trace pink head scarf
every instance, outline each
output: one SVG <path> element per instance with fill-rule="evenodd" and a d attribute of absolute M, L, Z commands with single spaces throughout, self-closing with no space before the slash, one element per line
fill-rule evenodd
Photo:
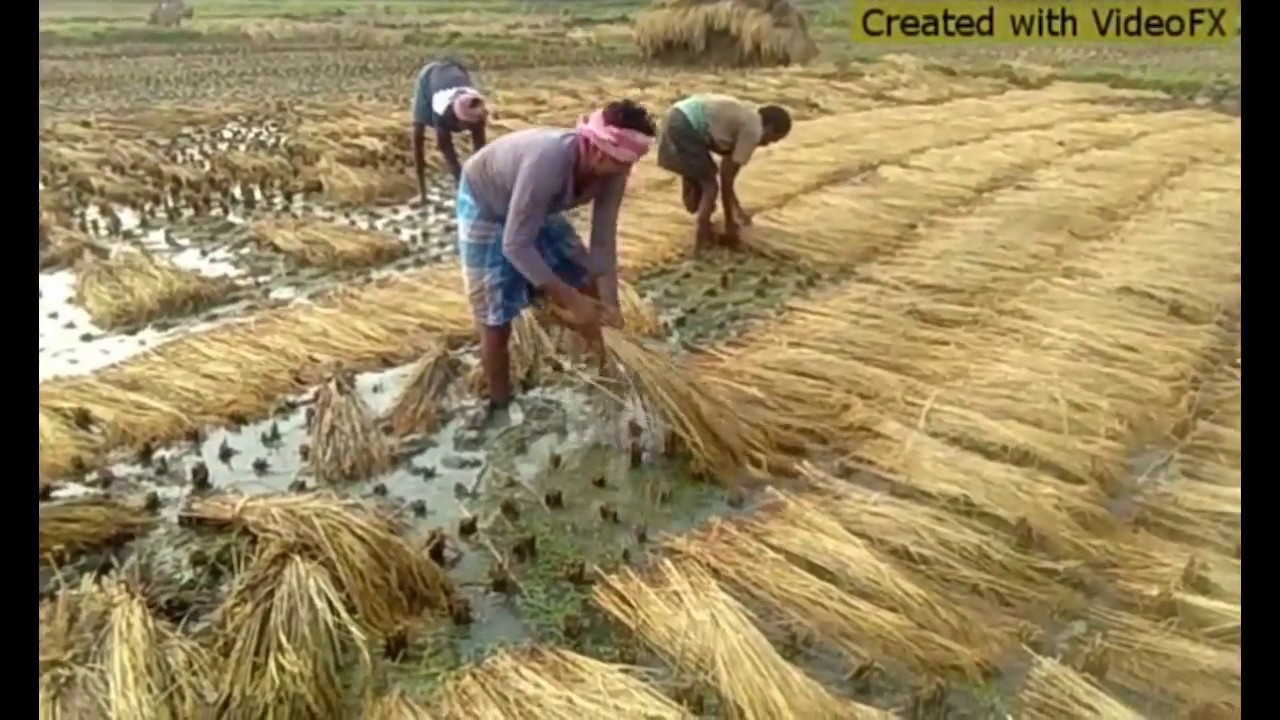
<path fill-rule="evenodd" d="M 580 119 L 576 131 L 580 136 L 584 137 L 608 156 L 622 163 L 635 163 L 647 153 L 653 141 L 651 137 L 635 130 L 607 125 L 604 119 L 603 111 L 598 110 Z"/>
<path fill-rule="evenodd" d="M 481 93 L 470 88 L 459 91 L 452 100 L 452 108 L 457 119 L 465 123 L 475 123 L 483 120 L 486 115 L 485 99 Z"/>

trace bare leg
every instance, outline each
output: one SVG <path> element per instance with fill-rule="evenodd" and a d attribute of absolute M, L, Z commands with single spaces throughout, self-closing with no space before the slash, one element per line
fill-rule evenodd
<path fill-rule="evenodd" d="M 512 395 L 509 346 L 510 325 L 492 327 L 486 326 L 481 329 L 481 357 L 483 370 L 488 388 L 490 408 L 505 408 L 510 402 Z"/>
<path fill-rule="evenodd" d="M 696 212 L 700 203 L 701 195 L 699 184 L 687 178 L 682 177 L 682 197 L 684 206 L 691 215 Z"/>

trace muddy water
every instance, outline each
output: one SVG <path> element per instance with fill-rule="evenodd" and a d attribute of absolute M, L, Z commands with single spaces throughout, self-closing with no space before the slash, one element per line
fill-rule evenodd
<path fill-rule="evenodd" d="M 502 645 L 540 638 L 607 651 L 614 639 L 588 605 L 590 576 L 641 560 L 662 533 L 683 532 L 711 515 L 744 511 L 744 504 L 721 489 L 691 480 L 681 457 L 668 457 L 661 445 L 665 433 L 655 422 L 632 413 L 605 412 L 600 400 L 575 387 L 551 385 L 520 395 L 506 422 L 478 430 L 467 426 L 474 402 L 453 400 L 446 408 L 447 421 L 439 432 L 403 443 L 396 468 L 386 474 L 341 487 L 343 493 L 391 511 L 410 524 L 412 536 L 422 542 L 434 531 L 447 535 L 446 562 L 455 581 L 471 601 L 475 623 L 423 636 L 411 650 L 413 659 L 386 670 L 413 674 L 423 661 L 434 670 L 413 680 L 420 683 Z M 190 571 L 184 556 L 199 542 L 172 525 L 182 501 L 193 493 L 230 490 L 252 494 L 300 492 L 316 486 L 302 448 L 309 443 L 310 393 L 285 404 L 291 408 L 271 418 L 234 429 L 211 429 L 201 441 L 155 451 L 146 465 L 123 461 L 76 482 L 64 482 L 54 494 L 54 500 L 104 492 L 133 497 L 153 491 L 161 498 L 167 529 L 133 544 L 132 552 L 146 551 L 181 583 Z M 415 370 L 408 366 L 358 376 L 356 388 L 375 414 L 391 408 Z M 207 468 L 211 490 L 194 490 L 190 482 L 194 467 Z M 632 441 L 638 442 L 643 451 L 633 458 Z"/>
<path fill-rule="evenodd" d="M 114 218 L 110 223 L 98 207 L 85 208 L 80 219 L 85 228 L 110 247 L 133 245 L 173 262 L 176 266 L 210 277 L 231 278 L 237 288 L 223 302 L 197 316 L 165 319 L 142 326 L 105 330 L 94 325 L 85 311 L 74 303 L 75 273 L 69 269 L 40 273 L 40 380 L 85 374 L 122 361 L 185 334 L 200 332 L 259 310 L 306 300 L 342 284 L 366 281 L 446 259 L 454 253 L 451 180 L 433 177 L 425 207 L 402 205 L 342 212 L 298 198 L 290 206 L 250 211 L 241 206 L 225 214 L 200 217 L 187 216 L 159 225 L 126 206 L 109 209 Z M 293 268 L 277 254 L 258 250 L 247 238 L 247 223 L 255 218 L 283 214 L 314 217 L 395 234 L 407 245 L 405 257 L 381 267 L 337 272 L 322 268 Z"/>

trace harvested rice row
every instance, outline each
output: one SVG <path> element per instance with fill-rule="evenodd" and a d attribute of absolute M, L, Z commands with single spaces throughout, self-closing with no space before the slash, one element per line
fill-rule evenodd
<path fill-rule="evenodd" d="M 170 260 L 139 249 L 124 249 L 104 258 L 88 255 L 76 264 L 75 301 L 85 309 L 97 326 L 108 329 L 140 324 L 166 317 L 181 317 L 196 313 L 226 297 L 234 287 L 228 279 L 212 277 L 179 267 Z"/>
<path fill-rule="evenodd" d="M 692 674 L 716 689 L 724 702 L 731 703 L 744 718 L 806 717 L 834 720 L 848 718 L 890 718 L 892 714 L 836 697 L 779 655 L 758 628 L 750 612 L 724 591 L 708 573 L 692 563 L 676 564 L 664 559 L 643 577 L 628 569 L 602 579 L 594 591 L 595 603 L 680 670 Z"/>
<path fill-rule="evenodd" d="M 605 663 L 560 648 L 533 647 L 521 650 L 502 650 L 478 664 L 466 667 L 423 705 L 416 704 L 402 693 L 395 692 L 375 702 L 364 716 L 370 720 L 469 720 L 473 718 L 501 718 L 514 720 L 580 720 L 584 718 L 651 718 L 655 720 L 691 720 L 695 715 L 651 686 L 652 670 Z"/>
<path fill-rule="evenodd" d="M 993 442 L 1018 448 L 1063 446 L 1064 468 L 1091 471 L 1103 440 L 1089 439 L 1094 456 L 1079 454 L 1080 437 L 1057 439 L 1056 431 L 1078 432 L 1073 415 L 1065 416 L 1062 397 L 1080 403 L 1079 395 L 1052 391 L 1056 383 L 1097 378 L 1093 406 L 1099 414 L 1085 431 L 1094 434 L 1112 421 L 1107 409 L 1115 406 L 1107 357 L 1089 356 L 1089 366 L 1064 360 L 1026 386 L 1026 392 L 1045 399 L 1027 403 L 1023 394 L 1010 395 L 1011 379 L 1033 376 L 1045 361 L 1034 344 L 1011 341 L 1031 333 L 1051 332 L 1020 319 L 1000 318 L 964 299 L 962 305 L 931 305 L 931 300 L 916 293 L 855 282 L 826 297 L 807 302 L 767 328 L 767 339 L 721 355 L 707 364 L 709 373 L 762 392 L 780 410 L 811 419 L 820 411 L 832 420 L 833 436 L 856 431 L 877 413 L 914 426 L 923 422 L 935 429 L 942 420 L 971 429 L 965 437 L 997 439 Z M 980 230 L 972 257 L 1009 255 L 989 266 L 992 274 L 972 280 L 974 289 L 1021 285 L 1034 266 L 1012 273 L 1006 265 L 1018 256 L 998 247 L 981 222 L 987 208 L 1008 209 L 994 201 L 966 219 Z M 1209 208 L 1208 201 L 1187 202 L 1217 170 L 1208 169 L 1182 177 L 1174 189 L 1159 194 L 1148 209 L 1132 220 L 1131 228 L 1181 210 Z M 1038 303 L 999 304 L 1033 318 L 1038 305 L 1054 300 L 1054 319 L 1081 324 L 1079 310 L 1084 299 L 1064 280 L 1037 294 Z M 1088 218 L 1099 207 L 1126 208 L 1125 192 L 1106 185 L 1085 198 L 1072 197 L 1057 209 L 1066 218 L 1080 218 L 1085 231 L 1097 224 Z M 954 248 L 962 244 L 948 234 L 927 233 L 924 240 L 882 265 L 877 274 L 891 278 L 902 258 L 927 253 L 934 242 Z M 1208 136 L 1170 132 L 1170 136 L 1206 144 L 1215 138 L 1225 143 L 1234 132 L 1212 127 Z M 1155 134 L 1146 148 L 1152 155 L 1177 153 Z M 1016 413 L 1023 422 L 1006 428 L 983 412 L 993 415 Z M 1210 215 L 1220 233 L 1230 224 L 1230 214 Z M 1112 267 L 1127 260 L 1117 250 L 1098 267 Z M 1065 233 L 1049 232 L 1051 246 L 1070 245 Z M 1161 360 L 1148 361 L 1134 369 L 1161 372 Z M 1111 440 L 1110 468 L 1116 467 L 1121 445 Z M 1159 329 L 1142 336 L 1158 338 L 1169 322 L 1156 317 Z M 1112 155 L 1115 172 L 1123 172 L 1124 155 Z M 1125 380 L 1150 387 L 1153 383 L 1126 373 Z M 943 393 L 953 388 L 958 398 L 949 405 Z M 1001 222 L 1005 213 L 992 211 L 989 222 Z M 1109 295 L 1098 295 L 1093 304 L 1109 302 Z M 1075 336 L 1064 336 L 1053 343 L 1070 343 Z M 1204 347 L 1194 336 L 1188 338 L 1194 348 Z M 1151 347 L 1145 339 L 1127 347 Z M 1182 337 L 1197 333 L 1183 324 Z M 1152 396 L 1135 407 L 1152 407 Z M 978 382 L 988 368 L 991 379 Z M 1168 393 L 1165 385 L 1157 384 L 1159 393 Z M 1041 424 L 1026 425 L 1027 416 Z M 1064 429 L 1064 416 L 1074 423 Z"/>
<path fill-rule="evenodd" d="M 1228 427 L 1240 419 L 1240 368 L 1233 362 L 1215 369 L 1205 381 L 1196 388 L 1188 409 L 1192 414 L 1187 435 L 1156 460 L 1147 480 L 1137 492 L 1138 520 L 1143 526 L 1163 536 L 1217 552 L 1240 557 L 1242 498 L 1240 480 L 1241 433 Z M 1239 340 L 1232 344 L 1232 356 L 1239 358 Z"/>
<path fill-rule="evenodd" d="M 854 281 L 820 297 L 794 306 L 787 315 L 761 330 L 758 344 L 751 335 L 734 351 L 717 353 L 704 364 L 710 378 L 750 389 L 763 397 L 781 414 L 824 419 L 837 436 L 861 425 L 861 398 L 900 397 L 909 392 L 929 397 L 929 384 L 948 382 L 956 366 L 952 359 L 962 354 L 951 327 L 993 319 L 991 312 L 971 306 L 937 302 L 905 288 Z M 969 212 L 954 212 L 917 230 L 920 238 L 905 250 L 901 262 L 912 263 L 913 257 L 938 255 L 934 247 L 956 248 L 964 245 L 964 230 L 975 229 L 978 242 L 968 241 L 975 259 L 987 253 L 1015 263 L 1018 245 L 1008 250 L 989 235 L 990 228 L 1010 223 L 1010 231 L 1037 204 L 1056 202 L 1057 189 L 1030 183 L 983 196 L 981 205 Z M 1083 227 L 1094 228 L 1098 205 L 1114 208 L 1113 213 L 1127 207 L 1126 194 L 1138 190 L 1095 187 L 1085 198 L 1070 193 L 1054 214 L 1068 219 L 1079 217 Z M 1101 158 L 1114 173 L 1124 173 L 1129 163 L 1122 151 L 1102 151 L 1066 159 L 1063 170 L 1051 165 L 1035 177 L 1047 181 L 1091 172 Z M 989 268 L 990 272 L 972 280 L 974 287 L 1016 287 L 1027 279 L 996 262 Z M 1133 119 L 1140 128 L 1124 128 L 1118 137 L 1153 129 L 1178 129 L 1205 116 L 1170 119 L 1150 115 Z M 1168 152 L 1161 135 L 1143 138 L 1148 152 Z M 1067 232 L 1049 232 L 1047 242 L 1052 248 L 1071 243 Z M 901 258 L 892 256 L 875 273 L 890 276 Z M 1011 206 L 1023 214 L 1011 218 L 1007 213 Z M 902 187 L 908 198 L 915 185 Z M 845 191 L 857 195 L 864 192 L 856 188 Z M 1181 157 L 1196 152 L 1182 149 Z"/>
<path fill-rule="evenodd" d="M 1024 283 L 1031 277 L 1055 277 L 1062 265 L 1064 252 L 1070 253 L 1080 241 L 1100 240 L 1114 233 L 1119 219 L 1131 216 L 1175 177 L 1197 163 L 1217 160 L 1238 151 L 1239 123 L 1209 113 L 1190 111 L 1141 116 L 1130 119 L 1134 130 L 1146 130 L 1151 134 L 1123 147 L 1101 149 L 1039 172 L 1024 192 L 1008 192 L 994 199 L 983 214 L 966 217 L 949 217 L 925 230 L 929 239 L 876 270 L 875 277 L 891 287 L 901 287 L 925 293 L 940 302 L 967 303 L 977 294 L 990 292 L 989 283 L 1006 279 Z"/>
<path fill-rule="evenodd" d="M 902 243 L 928 215 L 972 204 L 1038 172 L 1047 172 L 1063 159 L 1104 146 L 1126 144 L 1157 130 L 1143 114 L 1121 114 L 1075 121 L 1057 121 L 1044 127 L 1024 129 L 957 146 L 937 148 L 915 155 L 901 165 L 883 165 L 867 177 L 854 178 L 850 184 L 832 185 L 799 198 L 756 219 L 746 242 L 761 253 L 789 257 L 824 268 L 855 267 Z M 853 227 L 833 224 L 825 230 L 811 227 L 813 218 L 838 214 L 859 219 Z"/>
<path fill-rule="evenodd" d="M 214 423 L 233 413 L 252 417 L 259 414 L 278 398 L 319 380 L 321 368 L 338 361 L 356 369 L 380 361 L 402 361 L 417 356 L 433 342 L 434 333 L 461 337 L 472 330 L 469 312 L 454 268 L 433 268 L 337 295 L 322 305 L 264 312 L 254 317 L 252 324 L 234 324 L 185 337 L 88 377 L 61 379 L 41 385 L 41 423 L 50 427 L 42 436 L 41 471 L 53 476 L 69 470 L 77 456 L 88 462 L 86 447 L 97 453 L 144 440 L 177 438 L 190 427 Z M 1072 111 L 1098 117 L 1108 114 L 1082 101 L 1100 97 L 1097 90 L 1059 90 L 1013 94 L 1011 109 L 1022 108 L 1021 117 L 1071 118 Z M 652 247 L 664 246 L 681 256 L 687 251 L 687 219 L 671 201 L 629 197 L 627 217 L 645 217 L 644 202 L 655 204 L 655 212 L 647 213 L 646 230 L 678 217 L 666 230 L 654 230 L 662 238 L 650 238 Z M 906 107 L 897 123 L 899 139 L 885 138 L 848 162 L 868 165 L 903 155 L 895 149 L 918 132 L 919 112 Z M 70 428 L 55 428 L 77 408 L 84 408 L 105 427 L 92 433 Z M 764 179 L 795 165 L 787 155 L 761 156 L 753 172 Z M 1018 113 L 985 101 L 971 100 L 972 112 L 999 118 Z M 983 119 L 957 125 L 967 133 L 949 138 L 981 137 Z M 848 128 L 829 122 L 819 134 L 838 143 Z M 1045 109 L 1051 100 L 1078 101 L 1073 111 Z M 668 258 L 654 255 L 628 269 L 637 271 Z M 824 157 L 840 156 L 839 149 L 828 147 L 820 154 Z M 623 247 L 639 245 L 641 238 L 628 236 Z M 803 124 L 794 131 L 798 138 L 810 132 Z"/>
<path fill-rule="evenodd" d="M 962 618 L 964 610 L 937 600 L 920 591 L 907 606 L 861 596 L 864 587 L 839 576 L 832 583 L 808 572 L 771 547 L 774 537 L 768 530 L 789 532 L 790 539 L 806 530 L 806 524 L 792 525 L 796 518 L 775 522 L 764 531 L 752 531 L 732 523 L 714 522 L 704 530 L 668 540 L 667 546 L 711 570 L 737 592 L 786 619 L 787 625 L 802 628 L 840 652 L 851 668 L 871 662 L 918 677 L 950 677 L 961 681 L 980 682 L 995 668 L 1001 651 L 1017 643 L 1009 631 L 1003 639 L 998 631 L 981 626 L 952 626 L 952 632 L 938 632 L 915 621 L 911 614 L 930 613 L 933 606 Z M 814 555 L 828 563 L 841 552 L 828 544 L 835 539 L 816 535 L 802 540 L 807 560 Z M 875 559 L 882 574 L 908 587 L 917 586 L 861 543 L 854 546 Z M 876 569 L 868 568 L 858 574 L 876 576 Z M 830 518 L 820 513 L 813 519 L 833 523 Z"/>
<path fill-rule="evenodd" d="M 940 600 L 963 608 L 979 595 L 1002 605 L 991 617 L 1021 618 L 1039 625 L 1044 619 L 1081 614 L 1085 617 L 1084 634 L 1064 637 L 1043 636 L 1046 647 L 1065 647 L 1070 663 L 1108 685 L 1153 697 L 1163 697 L 1186 708 L 1239 706 L 1240 654 L 1229 646 L 1232 613 L 1223 603 L 1212 605 L 1186 591 L 1171 596 L 1183 613 L 1196 612 L 1197 632 L 1189 632 L 1189 621 L 1176 628 L 1093 602 L 1084 603 L 1065 587 L 1076 573 L 1070 566 L 1047 563 L 1024 553 L 982 526 L 956 515 L 899 498 L 873 493 L 810 468 L 805 475 L 815 494 L 811 501 L 850 532 L 948 592 Z M 1168 545 L 1153 541 L 1146 550 L 1151 560 L 1168 557 Z M 1137 571 L 1137 567 L 1117 568 L 1111 579 L 1113 587 Z"/>
<path fill-rule="evenodd" d="M 1216 324 L 1188 322 L 1169 313 L 1165 303 L 1123 289 L 1142 286 L 1147 271 L 1162 284 L 1176 279 L 1226 300 L 1238 296 L 1239 248 L 1234 240 L 1239 227 L 1239 170 L 1210 165 L 1192 169 L 1154 199 L 1149 208 L 1127 224 L 1114 241 L 1068 265 L 1066 276 L 1044 284 L 1022 301 L 1005 303 L 1002 319 L 976 331 L 966 331 L 960 348 L 950 359 L 935 363 L 931 372 L 946 379 L 931 394 L 884 400 L 879 406 L 887 415 L 913 422 L 920 417 L 930 433 L 976 447 L 1001 448 L 1006 457 L 1036 461 L 1076 479 L 1114 486 L 1129 472 L 1128 448 L 1134 435 L 1171 427 L 1169 414 L 1187 390 L 1190 376 L 1222 338 Z M 1130 268 L 1126 283 L 1099 281 L 1100 276 L 1119 274 L 1118 267 Z M 1238 138 L 1238 132 L 1221 135 L 1223 144 Z"/>

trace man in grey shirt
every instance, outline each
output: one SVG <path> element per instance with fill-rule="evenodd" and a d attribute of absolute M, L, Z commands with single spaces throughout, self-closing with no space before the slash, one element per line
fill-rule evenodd
<path fill-rule="evenodd" d="M 570 314 L 577 329 L 592 343 L 599 343 L 601 320 L 618 325 L 616 233 L 619 211 L 630 169 L 649 149 L 656 130 L 646 110 L 630 101 L 617 101 L 582 119 L 575 130 L 536 128 L 509 133 L 472 156 L 463 167 L 457 197 L 459 251 L 467 293 L 481 336 L 481 354 L 489 395 L 485 416 L 506 407 L 512 395 L 508 346 L 511 322 L 539 295 L 544 294 Z M 563 212 L 590 202 L 593 207 L 589 249 L 584 246 Z"/>
<path fill-rule="evenodd" d="M 486 141 L 487 108 L 485 98 L 475 87 L 468 71 L 455 61 L 444 59 L 429 63 L 420 70 L 416 82 L 412 108 L 413 125 L 412 140 L 414 163 L 421 200 L 425 201 L 425 168 L 424 147 L 426 127 L 434 128 L 437 146 L 456 182 L 460 178 L 461 169 L 452 134 L 466 130 L 471 133 L 473 152 L 483 147 Z"/>

